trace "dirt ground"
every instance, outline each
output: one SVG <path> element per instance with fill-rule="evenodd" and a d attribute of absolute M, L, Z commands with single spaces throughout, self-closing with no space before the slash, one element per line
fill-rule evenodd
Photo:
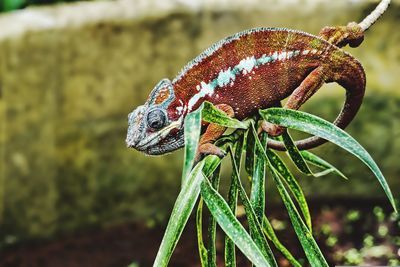
<path fill-rule="evenodd" d="M 94 229 L 60 237 L 54 240 L 31 242 L 8 248 L 0 253 L 0 266 L 37 266 L 44 267 L 51 266 L 64 267 L 97 266 L 126 266 L 134 261 L 139 266 L 152 266 L 153 262 L 165 228 L 161 227 L 148 228 L 135 222 L 101 229 Z M 371 255 L 359 252 L 366 258 L 363 263 L 387 265 L 390 258 L 396 258 L 398 248 L 389 237 L 400 236 L 398 220 L 391 223 L 389 218 L 378 218 L 377 211 L 383 211 L 383 214 L 390 214 L 390 209 L 385 201 L 354 201 L 336 200 L 334 201 L 312 201 L 310 205 L 316 239 L 328 261 L 332 265 L 345 262 L 346 257 L 339 258 L 340 252 L 355 248 L 365 252 L 365 235 L 373 236 L 374 243 L 372 247 L 377 246 L 387 248 L 387 255 Z M 181 267 L 191 267 L 200 266 L 197 248 L 196 232 L 193 218 L 192 217 L 174 253 L 169 266 Z M 268 212 L 269 218 L 273 218 L 273 224 L 281 240 L 298 259 L 304 258 L 297 240 L 290 226 L 284 208 L 276 206 Z M 217 239 L 218 258 L 219 266 L 223 266 L 223 240 L 220 233 Z M 376 228 L 378 224 L 388 225 L 388 232 L 383 236 L 378 236 Z M 238 266 L 251 266 L 242 255 L 238 252 Z M 289 266 L 286 260 L 275 250 L 279 266 Z M 337 239 L 337 242 L 329 242 L 333 237 Z M 351 208 L 347 203 L 352 203 Z M 327 233 L 326 229 L 330 229 Z"/>

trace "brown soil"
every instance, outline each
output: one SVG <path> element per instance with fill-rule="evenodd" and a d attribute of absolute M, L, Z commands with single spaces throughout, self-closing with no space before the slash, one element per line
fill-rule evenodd
<path fill-rule="evenodd" d="M 21 244 L 13 247 L 8 248 L 0 253 L 0 266 L 38 266 L 42 267 L 51 266 L 64 267 L 94 266 L 98 267 L 105 266 L 126 266 L 134 260 L 140 267 L 152 265 L 165 228 L 158 227 L 150 229 L 139 224 L 134 223 L 92 230 L 61 237 L 55 240 Z M 169 266 L 181 267 L 179 266 L 189 267 L 200 266 L 197 248 L 196 232 L 192 217 L 174 253 Z M 310 205 L 313 218 L 314 231 L 318 232 L 320 225 L 329 223 L 334 229 L 338 228 L 340 232 L 344 215 L 349 208 L 335 201 L 334 206 L 314 200 Z M 288 229 L 278 232 L 280 239 L 297 258 L 304 258 L 297 240 L 292 230 Z M 364 228 L 359 228 L 364 230 L 355 231 L 350 235 L 337 233 L 340 244 L 347 244 L 350 242 L 356 244 L 361 242 L 365 232 Z M 362 214 L 373 217 L 372 209 L 375 205 L 383 203 L 374 201 L 367 204 L 363 201 L 353 202 L 351 208 L 360 210 Z M 333 263 L 332 253 L 334 249 L 324 245 L 326 237 L 317 233 L 317 241 L 329 262 Z M 271 218 L 276 218 L 280 220 L 286 220 L 287 216 L 283 208 L 276 207 L 267 214 Z M 223 241 L 220 234 L 217 243 L 219 266 L 223 266 L 223 256 L 220 252 L 223 248 Z M 238 266 L 250 266 L 242 255 L 238 252 Z M 275 250 L 279 266 L 288 266 L 288 263 Z M 361 225 L 366 221 L 361 219 L 357 223 Z"/>

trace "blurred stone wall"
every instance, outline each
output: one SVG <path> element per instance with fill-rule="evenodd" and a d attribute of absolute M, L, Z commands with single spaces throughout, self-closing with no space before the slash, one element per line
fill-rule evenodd
<path fill-rule="evenodd" d="M 246 4 L 242 1 L 157 1 L 124 0 L 112 2 L 87 3 L 28 9 L 0 17 L 0 246 L 35 237 L 46 237 L 95 225 L 104 225 L 127 221 L 144 221 L 148 226 L 166 219 L 179 189 L 182 151 L 161 157 L 147 157 L 125 147 L 127 114 L 136 106 L 144 102 L 149 92 L 160 79 L 166 77 L 173 78 L 186 63 L 214 42 L 226 36 L 248 28 L 260 26 L 274 26 L 294 28 L 316 33 L 325 25 L 342 24 L 362 18 L 375 5 L 349 1 L 251 1 Z M 368 79 L 367 98 L 360 114 L 349 130 L 371 153 L 383 170 L 397 196 L 400 191 L 398 159 L 400 155 L 399 94 L 400 53 L 398 47 L 400 32 L 395 30 L 399 22 L 399 5 L 393 5 L 386 15 L 368 32 L 365 43 L 358 49 L 350 51 L 365 65 Z M 384 197 L 384 193 L 367 169 L 351 156 L 327 144 L 319 153 L 342 169 L 351 179 L 345 182 L 334 176 L 318 179 L 302 178 L 302 184 L 310 198 L 318 196 L 337 196 Z M 336 86 L 327 86 L 306 106 L 306 110 L 333 119 L 342 101 L 343 90 Z"/>

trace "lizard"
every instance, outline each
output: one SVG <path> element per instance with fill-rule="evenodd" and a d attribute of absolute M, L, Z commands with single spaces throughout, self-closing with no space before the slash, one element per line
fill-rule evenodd
<path fill-rule="evenodd" d="M 240 32 L 221 40 L 213 45 L 187 64 L 173 80 L 163 79 L 152 90 L 145 104 L 134 109 L 128 116 L 127 146 L 136 149 L 149 155 L 159 155 L 174 151 L 184 146 L 184 119 L 187 114 L 197 109 L 204 101 L 208 101 L 231 117 L 241 120 L 258 114 L 258 110 L 280 105 L 281 100 L 289 98 L 283 108 L 298 109 L 325 83 L 336 82 L 346 90 L 346 98 L 342 109 L 334 122 L 335 125 L 343 129 L 352 121 L 360 107 L 363 99 L 366 83 L 365 73 L 360 62 L 341 48 L 345 46 L 358 47 L 364 39 L 364 32 L 387 10 L 390 0 L 382 0 L 378 5 L 361 23 L 351 22 L 346 26 L 324 27 L 317 36 L 305 32 L 283 28 L 255 28 Z M 214 154 L 222 157 L 225 153 L 213 144 L 225 131 L 225 127 L 212 124 L 204 125 L 205 130 L 200 138 L 197 154 Z M 314 148 L 327 141 L 314 136 L 294 143 L 301 150 Z M 260 128 L 272 136 L 278 136 L 284 132 L 286 128 L 263 121 Z M 278 150 L 285 150 L 284 143 L 269 139 L 266 147 Z"/>

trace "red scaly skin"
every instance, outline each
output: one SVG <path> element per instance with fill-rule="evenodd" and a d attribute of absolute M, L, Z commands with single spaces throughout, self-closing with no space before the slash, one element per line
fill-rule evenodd
<path fill-rule="evenodd" d="M 251 57 L 258 59 L 265 55 L 270 56 L 277 52 L 278 56 L 283 52 L 300 51 L 300 55 L 287 59 L 277 60 L 252 69 L 251 73 L 240 72 L 233 83 L 217 87 L 214 94 L 204 97 L 194 105 L 194 111 L 205 99 L 215 105 L 222 104 L 230 105 L 234 109 L 236 118 L 243 119 L 258 113 L 259 109 L 270 107 L 289 96 L 294 91 L 313 69 L 322 66 L 326 68 L 326 75 L 332 81 L 345 81 L 351 86 L 348 90 L 362 91 L 365 83 L 365 76 L 361 65 L 353 57 L 325 41 L 314 36 L 290 30 L 269 30 L 251 31 L 237 39 L 225 44 L 212 54 L 184 73 L 181 78 L 173 81 L 176 98 L 181 100 L 187 105 L 190 99 L 198 92 L 196 88 L 203 82 L 207 84 L 217 78 L 220 72 L 236 66 L 244 59 Z M 172 104 L 169 111 L 173 112 L 174 107 Z M 304 55 L 302 53 L 308 50 L 308 54 Z M 349 69 L 345 73 L 343 69 Z"/>
<path fill-rule="evenodd" d="M 362 66 L 357 60 L 334 44 L 342 46 L 349 43 L 355 45 L 360 44 L 364 35 L 353 24 L 349 35 L 346 27 L 326 28 L 320 33 L 323 38 L 302 32 L 285 29 L 267 28 L 257 28 L 233 35 L 215 44 L 187 65 L 173 81 L 163 80 L 153 90 L 146 104 L 131 113 L 127 141 L 128 145 L 148 154 L 163 154 L 183 146 L 183 122 L 186 114 L 197 109 L 205 101 L 209 101 L 235 118 L 242 119 L 258 114 L 258 110 L 278 105 L 282 99 L 289 97 L 286 108 L 298 109 L 323 83 L 336 82 L 347 90 L 345 106 L 335 122 L 341 128 L 346 127 L 356 114 L 361 104 L 365 88 L 365 76 Z M 224 128 L 212 126 L 202 137 L 199 152 L 219 154 L 218 149 L 209 145 L 223 133 Z M 308 149 L 323 143 L 322 139 L 312 138 L 297 142 L 299 149 Z M 281 143 L 271 140 L 268 146 L 280 150 L 285 149 Z M 269 134 L 280 133 L 281 127 L 276 127 Z M 200 149 L 207 142 L 206 149 Z"/>

